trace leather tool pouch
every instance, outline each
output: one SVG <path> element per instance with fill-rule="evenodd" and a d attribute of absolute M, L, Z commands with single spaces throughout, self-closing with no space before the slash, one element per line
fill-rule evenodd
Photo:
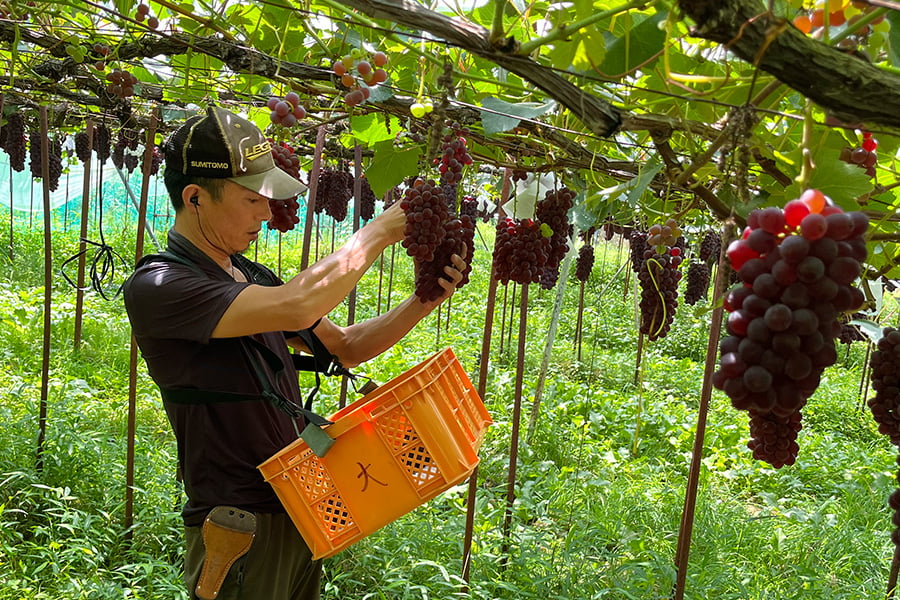
<path fill-rule="evenodd" d="M 202 535 L 205 547 L 205 558 L 195 592 L 197 597 L 206 600 L 215 600 L 229 570 L 236 560 L 248 552 L 254 539 L 256 527 L 256 516 L 252 513 L 228 506 L 219 506 L 212 509 L 203 524 Z"/>

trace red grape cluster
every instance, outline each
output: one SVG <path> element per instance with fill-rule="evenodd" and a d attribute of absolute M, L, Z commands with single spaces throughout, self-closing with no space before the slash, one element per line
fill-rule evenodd
<path fill-rule="evenodd" d="M 163 162 L 163 155 L 158 146 L 154 146 L 152 151 L 150 169 L 150 175 L 156 175 L 158 172 Z"/>
<path fill-rule="evenodd" d="M 94 126 L 93 131 L 93 149 L 99 160 L 104 162 L 111 157 L 111 140 L 112 138 L 110 130 L 105 124 L 101 123 Z"/>
<path fill-rule="evenodd" d="M 443 140 L 442 154 L 438 168 L 440 175 L 441 184 L 458 184 L 462 178 L 462 170 L 465 165 L 471 165 L 473 162 L 472 158 L 468 152 L 466 138 L 459 135 L 447 134 Z"/>
<path fill-rule="evenodd" d="M 275 229 L 283 233 L 292 230 L 299 221 L 298 213 L 299 207 L 297 196 L 289 199 L 269 199 L 269 205 L 272 215 L 267 224 L 268 229 Z M 294 149 L 285 143 L 277 143 L 270 139 L 272 150 L 271 150 L 275 163 L 280 169 L 299 180 L 299 157 L 294 153 Z"/>
<path fill-rule="evenodd" d="M 377 199 L 367 178 L 364 175 L 361 179 L 361 196 L 359 200 L 360 218 L 365 221 L 371 220 L 374 216 L 376 200 Z"/>
<path fill-rule="evenodd" d="M 699 259 L 706 262 L 713 260 L 717 261 L 721 250 L 721 239 L 718 233 L 712 230 L 708 230 L 701 241 L 699 252 Z"/>
<path fill-rule="evenodd" d="M 592 245 L 588 244 L 585 244 L 580 247 L 578 256 L 576 260 L 576 264 L 575 275 L 578 280 L 585 283 L 589 278 L 594 264 L 594 250 Z"/>
<path fill-rule="evenodd" d="M 353 195 L 353 175 L 348 171 L 342 169 L 324 168 L 319 173 L 316 197 L 316 212 L 324 212 L 338 222 L 342 222 L 348 214 L 348 204 Z"/>
<path fill-rule="evenodd" d="M 670 329 L 677 308 L 678 284 L 681 278 L 681 273 L 678 268 L 682 261 L 681 249 L 666 247 L 660 251 L 661 246 L 648 246 L 645 250 L 638 278 L 641 288 L 641 294 L 639 305 L 641 313 L 640 332 L 648 336 L 651 341 L 664 337 Z"/>
<path fill-rule="evenodd" d="M 90 161 L 91 157 L 90 142 L 90 138 L 86 131 L 83 130 L 76 133 L 74 136 L 75 154 L 83 163 Z"/>
<path fill-rule="evenodd" d="M 150 13 L 150 8 L 147 4 L 141 3 L 137 6 L 135 18 L 138 22 L 142 22 L 146 19 L 147 28 L 156 29 L 159 27 L 159 22 L 158 18 Z"/>
<path fill-rule="evenodd" d="M 495 279 L 505 284 L 511 281 L 521 284 L 538 283 L 540 279 L 550 255 L 550 240 L 540 222 L 533 219 L 515 219 L 506 216 L 497 223 L 495 245 L 492 256 Z"/>
<path fill-rule="evenodd" d="M 900 448 L 900 330 L 889 327 L 884 329 L 882 338 L 878 341 L 876 350 L 872 353 L 870 361 L 871 371 L 870 376 L 875 396 L 868 400 L 868 405 L 878 426 L 879 432 L 890 437 L 891 442 Z"/>
<path fill-rule="evenodd" d="M 707 263 L 702 261 L 691 260 L 687 268 L 685 293 L 684 295 L 685 303 L 689 305 L 694 305 L 700 300 L 706 297 L 710 280 L 710 269 Z"/>
<path fill-rule="evenodd" d="M 98 42 L 93 44 L 91 48 L 92 53 L 91 58 L 94 60 L 93 67 L 99 71 L 105 70 L 106 66 L 106 61 L 110 53 L 110 46 Z M 76 58 L 76 62 L 82 62 L 77 59 L 77 55 L 72 58 Z M 84 56 L 81 56 L 82 60 L 84 60 Z"/>
<path fill-rule="evenodd" d="M 647 248 L 647 234 L 634 229 L 629 237 L 630 247 L 630 260 L 633 272 L 639 273 L 644 260 L 644 253 Z"/>
<path fill-rule="evenodd" d="M 3 130 L 5 131 L 3 148 L 10 157 L 10 164 L 13 170 L 21 173 L 24 169 L 27 150 L 26 123 L 24 113 L 17 111 L 8 115 L 7 121 L 3 126 Z"/>
<path fill-rule="evenodd" d="M 58 138 L 43 138 L 38 131 L 32 131 L 30 135 L 30 170 L 34 178 L 42 178 L 42 160 L 41 153 L 43 144 L 45 140 L 50 142 L 48 148 L 48 173 L 47 186 L 50 191 L 55 191 L 58 187 L 59 180 L 62 173 L 62 144 Z"/>
<path fill-rule="evenodd" d="M 383 52 L 376 52 L 368 57 L 356 51 L 334 62 L 331 69 L 340 80 L 342 85 L 349 90 L 344 97 L 344 102 L 351 108 L 363 103 L 370 97 L 371 89 L 381 83 L 386 82 L 387 74 L 383 67 L 388 63 L 388 56 Z"/>
<path fill-rule="evenodd" d="M 433 259 L 429 261 L 421 261 L 416 258 L 416 267 L 415 294 L 424 302 L 434 301 L 445 292 L 438 282 L 442 278 L 447 279 L 443 267 L 451 265 L 450 257 L 454 254 L 465 257 L 466 266 L 462 272 L 463 278 L 458 282 L 456 287 L 460 288 L 468 282 L 471 269 L 471 258 L 474 252 L 475 221 L 466 215 L 444 222 L 444 234 L 442 240 L 433 253 Z"/>
<path fill-rule="evenodd" d="M 106 90 L 111 94 L 123 99 L 130 97 L 134 95 L 134 87 L 139 81 L 134 75 L 127 71 L 116 69 L 105 75 L 108 82 Z"/>
<path fill-rule="evenodd" d="M 443 189 L 432 180 L 424 180 L 420 178 L 407 188 L 401 204 L 407 219 L 402 245 L 408 254 L 421 263 L 427 263 L 435 260 L 435 253 L 447 232 L 445 226 L 450 217 Z"/>
<path fill-rule="evenodd" d="M 139 144 L 139 131 L 130 128 L 122 127 L 118 132 L 116 142 L 113 147 L 111 155 L 114 164 L 117 168 L 122 169 L 126 166 L 126 157 L 135 155 L 129 153 L 126 155 L 126 150 L 136 151 Z M 133 171 L 133 165 L 129 171 Z"/>
<path fill-rule="evenodd" d="M 290 91 L 282 98 L 273 96 L 268 99 L 267 106 L 270 110 L 270 121 L 274 124 L 286 127 L 294 127 L 298 122 L 306 117 L 307 113 L 304 106 L 300 102 L 300 97 L 296 92 Z"/>
<path fill-rule="evenodd" d="M 862 145 L 858 148 L 852 149 L 848 147 L 843 148 L 840 155 L 841 160 L 850 164 L 855 164 L 861 168 L 865 169 L 866 174 L 870 177 L 875 177 L 876 173 L 877 156 L 876 151 L 878 144 L 870 132 L 864 132 Z"/>
<path fill-rule="evenodd" d="M 569 249 L 568 242 L 569 227 L 568 212 L 573 207 L 575 195 L 570 189 L 564 187 L 559 190 L 548 190 L 543 199 L 539 200 L 535 209 L 535 218 L 550 228 L 552 232 L 550 239 L 550 253 L 541 278 L 541 285 L 543 289 L 551 289 L 557 282 L 559 275 L 559 268 L 562 261 Z"/>
<path fill-rule="evenodd" d="M 735 408 L 749 411 L 751 419 L 749 446 L 755 458 L 768 462 L 776 468 L 794 463 L 798 450 L 796 435 L 800 428 L 800 410 L 818 386 L 823 370 L 835 362 L 837 357 L 834 341 L 840 331 L 839 314 L 859 307 L 865 298 L 852 284 L 861 273 L 860 262 L 866 259 L 866 247 L 862 236 L 868 226 L 868 218 L 860 212 L 845 213 L 817 190 L 807 190 L 800 197 L 787 203 L 784 208 L 770 207 L 750 212 L 742 238 L 731 242 L 726 253 L 741 282 L 726 295 L 723 306 L 729 313 L 727 320 L 728 336 L 720 343 L 720 365 L 712 383 L 727 394 Z"/>
<path fill-rule="evenodd" d="M 527 180 L 528 176 L 528 172 L 524 169 L 514 169 L 511 174 L 511 181 L 514 183 L 518 181 L 523 181 Z"/>

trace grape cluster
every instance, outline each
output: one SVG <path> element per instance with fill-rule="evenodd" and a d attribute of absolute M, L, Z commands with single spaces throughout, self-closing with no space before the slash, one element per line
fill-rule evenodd
<path fill-rule="evenodd" d="M 701 241 L 698 255 L 701 261 L 708 262 L 712 260 L 717 261 L 721 250 L 721 238 L 718 233 L 712 230 L 708 230 Z"/>
<path fill-rule="evenodd" d="M 441 241 L 433 252 L 433 259 L 426 261 L 416 259 L 416 269 L 415 292 L 422 302 L 432 302 L 445 292 L 438 282 L 442 278 L 447 279 L 443 268 L 452 264 L 450 259 L 453 254 L 465 256 L 466 266 L 462 272 L 463 277 L 457 284 L 457 289 L 468 283 L 471 270 L 471 257 L 474 252 L 474 242 L 475 222 L 469 217 L 464 215 L 459 218 L 450 219 L 443 224 L 444 233 Z"/>
<path fill-rule="evenodd" d="M 349 171 L 331 168 L 323 168 L 319 174 L 316 196 L 316 212 L 324 212 L 338 222 L 342 222 L 348 214 L 348 204 L 353 195 L 353 176 Z"/>
<path fill-rule="evenodd" d="M 127 71 L 116 69 L 106 75 L 106 79 L 108 83 L 106 88 L 109 93 L 123 99 L 130 97 L 134 95 L 134 87 L 139 81 L 134 75 Z"/>
<path fill-rule="evenodd" d="M 678 284 L 681 278 L 681 273 L 678 268 L 682 261 L 681 249 L 666 247 L 659 251 L 660 246 L 648 246 L 644 253 L 643 260 L 638 275 L 641 291 L 639 303 L 641 317 L 639 330 L 652 341 L 664 337 L 670 329 L 677 306 Z"/>
<path fill-rule="evenodd" d="M 900 330 L 889 327 L 883 330 L 883 336 L 878 342 L 876 350 L 872 353 L 870 361 L 871 369 L 870 377 L 875 396 L 868 400 L 868 405 L 879 428 L 879 432 L 890 437 L 891 442 L 900 448 Z"/>
<path fill-rule="evenodd" d="M 388 56 L 383 52 L 376 52 L 370 56 L 366 56 L 359 50 L 354 50 L 353 52 L 334 62 L 332 66 L 333 73 L 339 78 L 342 85 L 349 90 L 344 97 L 344 102 L 351 108 L 363 103 L 370 98 L 371 89 L 387 80 L 387 72 L 382 68 L 388 64 Z"/>
<path fill-rule="evenodd" d="M 111 155 L 111 140 L 112 138 L 110 130 L 106 125 L 101 123 L 94 126 L 93 131 L 93 149 L 99 160 L 104 163 Z"/>
<path fill-rule="evenodd" d="M 594 263 L 594 247 L 588 243 L 580 247 L 578 256 L 576 260 L 575 276 L 580 282 L 585 282 L 589 279 Z"/>
<path fill-rule="evenodd" d="M 115 166 L 120 169 L 126 166 L 126 156 L 134 156 L 130 153 L 126 154 L 126 150 L 137 150 L 139 143 L 139 132 L 133 129 L 123 127 L 119 129 L 116 140 L 111 153 L 112 160 Z M 133 170 L 133 165 L 129 171 Z"/>
<path fill-rule="evenodd" d="M 151 154 L 150 175 L 156 175 L 162 165 L 164 159 L 163 154 L 160 150 L 158 146 L 154 146 Z"/>
<path fill-rule="evenodd" d="M 267 106 L 270 110 L 270 121 L 274 124 L 286 127 L 293 127 L 301 120 L 305 118 L 307 114 L 305 107 L 301 104 L 299 95 L 295 92 L 291 91 L 286 94 L 283 98 L 273 96 L 268 99 Z"/>
<path fill-rule="evenodd" d="M 875 177 L 876 173 L 877 155 L 875 151 L 878 145 L 870 132 L 864 132 L 862 146 L 854 149 L 847 147 L 843 148 L 840 155 L 841 160 L 850 164 L 854 164 L 865 170 L 866 174 L 870 177 Z"/>
<path fill-rule="evenodd" d="M 868 226 L 868 218 L 860 212 L 845 213 L 817 190 L 807 190 L 800 197 L 787 203 L 784 208 L 770 207 L 750 212 L 742 238 L 731 242 L 725 254 L 742 282 L 726 294 L 723 305 L 729 313 L 727 320 L 728 335 L 720 343 L 720 364 L 712 383 L 727 394 L 736 409 L 749 411 L 751 422 L 749 447 L 756 459 L 763 460 L 777 468 L 794 463 L 799 449 L 795 439 L 801 422 L 800 410 L 818 386 L 822 372 L 838 359 L 834 341 L 840 331 L 839 314 L 859 307 L 864 299 L 861 292 L 851 285 L 861 273 L 861 263 L 866 257 L 866 246 L 862 236 Z"/>
<path fill-rule="evenodd" d="M 458 134 L 447 134 L 443 139 L 442 154 L 440 158 L 438 168 L 440 175 L 441 184 L 458 184 L 462 178 L 462 170 L 465 165 L 471 165 L 473 162 L 472 158 L 468 152 L 466 138 Z"/>
<path fill-rule="evenodd" d="M 511 174 L 511 180 L 514 184 L 518 181 L 523 181 L 527 180 L 528 176 L 528 172 L 524 169 L 514 169 Z"/>
<path fill-rule="evenodd" d="M 445 224 L 449 221 L 449 213 L 446 199 L 442 188 L 432 180 L 424 180 L 419 178 L 406 190 L 401 204 L 407 219 L 402 245 L 408 254 L 421 263 L 427 263 L 435 260 L 435 253 L 446 234 Z"/>
<path fill-rule="evenodd" d="M 710 268 L 706 262 L 695 260 L 691 260 L 687 268 L 686 281 L 686 285 L 684 297 L 685 303 L 689 305 L 694 305 L 700 300 L 706 297 L 710 280 Z"/>
<path fill-rule="evenodd" d="M 73 136 L 74 138 L 75 153 L 79 160 L 86 164 L 91 158 L 91 151 L 90 146 L 91 140 L 86 131 L 83 130 L 78 132 Z"/>
<path fill-rule="evenodd" d="M 268 229 L 275 229 L 283 233 L 292 230 L 299 221 L 297 214 L 299 209 L 299 204 L 296 196 L 288 199 L 269 199 L 269 205 L 272 215 L 267 224 Z M 270 139 L 272 153 L 275 164 L 286 173 L 299 180 L 299 167 L 300 161 L 290 146 L 285 143 L 276 143 Z"/>
<path fill-rule="evenodd" d="M 37 130 L 30 133 L 30 168 L 32 176 L 39 179 L 43 177 L 42 168 L 42 158 L 41 154 L 44 141 L 49 141 L 48 152 L 48 178 L 46 182 L 49 190 L 54 192 L 58 187 L 59 180 L 62 173 L 62 144 L 58 138 L 43 138 Z"/>
<path fill-rule="evenodd" d="M 159 26 L 159 22 L 158 18 L 150 13 L 150 8 L 147 4 L 139 3 L 136 9 L 135 20 L 139 22 L 146 20 L 147 27 L 151 29 L 157 29 Z"/>
<path fill-rule="evenodd" d="M 361 179 L 361 195 L 359 204 L 360 218 L 365 221 L 371 220 L 374 216 L 376 200 L 377 199 L 367 178 L 364 175 Z"/>
<path fill-rule="evenodd" d="M 548 190 L 543 198 L 538 201 L 535 210 L 535 219 L 548 226 L 552 232 L 550 238 L 550 252 L 540 282 L 543 289 L 550 289 L 558 282 L 560 264 L 569 249 L 568 242 L 569 227 L 568 212 L 573 207 L 575 194 L 569 189 L 564 187 L 559 190 Z"/>
<path fill-rule="evenodd" d="M 27 150 L 26 124 L 24 113 L 17 111 L 8 115 L 6 124 L 3 127 L 5 134 L 3 149 L 9 155 L 11 167 L 17 172 L 22 172 L 25 167 L 25 162 Z"/>
<path fill-rule="evenodd" d="M 809 10 L 802 10 L 793 20 L 794 25 L 803 33 L 816 35 L 827 23 L 830 28 L 852 26 L 866 14 L 876 9 L 875 5 L 862 1 L 851 1 L 838 3 L 830 2 L 826 3 L 818 2 Z M 866 46 L 869 50 L 876 52 L 886 43 L 891 24 L 881 15 L 869 21 L 869 23 L 861 27 L 852 27 L 853 33 L 846 35 L 837 43 L 837 48 L 849 53 L 858 54 L 862 52 L 861 47 Z"/>
<path fill-rule="evenodd" d="M 639 273 L 644 260 L 644 254 L 647 247 L 647 234 L 634 229 L 629 237 L 630 247 L 630 260 L 633 272 Z"/>
<path fill-rule="evenodd" d="M 867 338 L 856 325 L 849 323 L 849 318 L 841 319 L 841 328 L 838 337 L 838 341 L 843 344 L 848 345 L 858 341 L 863 341 Z M 863 315 L 857 315 L 861 317 Z"/>
<path fill-rule="evenodd" d="M 679 239 L 681 236 L 681 230 L 677 222 L 673 219 L 668 219 L 664 225 L 655 224 L 650 227 L 648 231 L 647 243 L 651 246 L 675 246 L 679 244 Z M 683 249 L 684 240 L 681 240 L 679 248 Z"/>
<path fill-rule="evenodd" d="M 550 241 L 539 221 L 532 219 L 517 219 L 506 217 L 499 220 L 496 229 L 495 245 L 492 256 L 495 279 L 505 284 L 511 281 L 521 284 L 538 283 L 540 279 L 550 255 Z"/>

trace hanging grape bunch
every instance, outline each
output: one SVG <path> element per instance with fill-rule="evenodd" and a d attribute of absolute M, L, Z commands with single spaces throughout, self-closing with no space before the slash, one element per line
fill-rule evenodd
<path fill-rule="evenodd" d="M 269 204 L 272 215 L 266 226 L 270 229 L 275 229 L 283 233 L 292 230 L 299 221 L 297 214 L 300 207 L 296 196 L 285 200 L 269 199 Z M 286 143 L 277 143 L 270 138 L 271 150 L 275 164 L 282 170 L 299 181 L 299 169 L 300 161 L 293 148 Z"/>
<path fill-rule="evenodd" d="M 351 173 L 343 169 L 323 168 L 319 174 L 316 196 L 316 212 L 324 212 L 338 222 L 342 222 L 348 214 L 348 204 L 353 195 L 353 183 L 354 179 Z"/>
<path fill-rule="evenodd" d="M 654 224 L 648 231 L 645 248 L 638 273 L 638 279 L 641 289 L 639 305 L 641 317 L 639 330 L 652 341 L 664 337 L 668 332 L 674 319 L 678 294 L 678 283 L 682 277 L 678 268 L 682 260 L 680 248 L 674 247 L 681 234 L 679 226 L 673 219 L 669 219 L 664 225 Z"/>
<path fill-rule="evenodd" d="M 710 272 L 708 264 L 704 262 L 696 260 L 691 260 L 687 269 L 685 294 L 684 298 L 687 305 L 694 305 L 700 300 L 706 297 L 707 292 L 710 280 Z"/>
<path fill-rule="evenodd" d="M 862 145 L 857 148 L 846 147 L 842 149 L 840 156 L 841 160 L 850 164 L 854 164 L 865 170 L 866 174 L 870 177 L 876 177 L 876 171 L 877 157 L 876 150 L 878 145 L 876 140 L 872 136 L 871 132 L 864 132 Z"/>
<path fill-rule="evenodd" d="M 42 166 L 42 147 L 45 140 L 50 142 L 47 149 L 48 155 L 48 173 L 47 186 L 50 191 L 54 191 L 58 188 L 58 184 L 62 171 L 61 142 L 55 138 L 43 138 L 39 131 L 32 131 L 29 136 L 30 140 L 30 169 L 33 178 L 40 179 L 43 177 Z"/>
<path fill-rule="evenodd" d="M 157 17 L 151 14 L 148 4 L 140 3 L 137 7 L 135 15 L 135 20 L 141 23 L 146 20 L 147 27 L 156 30 L 159 26 L 159 21 Z"/>
<path fill-rule="evenodd" d="M 106 79 L 108 83 L 106 88 L 109 93 L 123 99 L 129 98 L 134 95 L 134 87 L 139 81 L 134 75 L 127 71 L 116 69 L 106 75 Z"/>
<path fill-rule="evenodd" d="M 843 344 L 848 345 L 858 341 L 865 341 L 866 337 L 861 331 L 859 327 L 850 323 L 851 318 L 854 319 L 862 319 L 866 317 L 861 313 L 856 313 L 852 316 L 846 315 L 840 319 L 841 325 L 841 329 L 838 337 L 838 341 Z"/>
<path fill-rule="evenodd" d="M 538 283 L 549 258 L 550 250 L 549 230 L 535 219 L 515 219 L 508 217 L 499 220 L 496 229 L 495 245 L 492 256 L 495 278 L 504 285 L 511 281 L 518 284 Z"/>
<path fill-rule="evenodd" d="M 163 161 L 163 154 L 160 150 L 158 146 L 154 146 L 151 156 L 150 175 L 156 175 L 162 165 Z"/>
<path fill-rule="evenodd" d="M 371 220 L 374 216 L 376 200 L 377 199 L 367 178 L 364 175 L 361 180 L 360 214 L 360 218 L 365 221 Z"/>
<path fill-rule="evenodd" d="M 75 154 L 82 163 L 87 163 L 91 158 L 90 137 L 86 131 L 83 130 L 78 132 L 74 135 Z"/>
<path fill-rule="evenodd" d="M 579 254 L 576 260 L 576 265 L 575 274 L 577 279 L 582 282 L 586 282 L 589 278 L 594 264 L 594 248 L 589 244 L 584 244 L 579 250 Z"/>
<path fill-rule="evenodd" d="M 299 95 L 295 92 L 291 91 L 286 94 L 282 99 L 275 96 L 270 97 L 267 102 L 267 106 L 270 110 L 270 120 L 273 124 L 280 125 L 284 127 L 292 127 L 307 116 L 306 108 L 301 104 Z"/>
<path fill-rule="evenodd" d="M 342 85 L 349 90 L 344 97 L 345 104 L 351 108 L 364 103 L 369 99 L 372 88 L 386 81 L 387 74 L 383 67 L 388 64 L 388 56 L 383 52 L 376 52 L 370 56 L 358 49 L 354 49 L 351 53 L 334 62 L 332 66 L 333 73 L 339 78 Z"/>
<path fill-rule="evenodd" d="M 430 262 L 434 260 L 436 251 L 446 235 L 445 223 L 449 220 L 448 206 L 443 189 L 432 180 L 419 179 L 406 189 L 401 205 L 405 213 L 407 221 L 401 245 L 405 248 L 408 255 L 421 262 Z"/>
<path fill-rule="evenodd" d="M 728 312 L 727 335 L 720 344 L 720 365 L 712 383 L 727 394 L 736 409 L 749 411 L 751 440 L 748 445 L 756 459 L 763 460 L 777 468 L 794 463 L 799 449 L 796 439 L 801 420 L 800 410 L 818 386 L 822 372 L 837 360 L 835 340 L 840 331 L 840 314 L 860 307 L 864 300 L 862 293 L 852 285 L 861 272 L 861 263 L 866 257 L 866 245 L 862 237 L 868 226 L 868 218 L 861 212 L 846 213 L 817 190 L 807 190 L 800 197 L 787 203 L 784 208 L 771 207 L 751 212 L 743 236 L 729 245 L 726 255 L 742 282 L 726 294 L 723 305 Z"/>
<path fill-rule="evenodd" d="M 558 281 L 560 264 L 569 249 L 568 242 L 569 225 L 568 212 L 573 207 L 575 194 L 569 189 L 564 187 L 559 190 L 548 190 L 543 199 L 539 200 L 535 209 L 535 218 L 551 229 L 549 257 L 542 273 L 540 282 L 543 289 L 551 289 Z"/>
<path fill-rule="evenodd" d="M 874 4 L 853 1 L 838 3 L 836 7 L 834 2 L 825 3 L 819 2 L 807 9 L 802 9 L 792 20 L 795 26 L 804 33 L 819 36 L 826 23 L 831 28 L 839 28 L 852 27 L 853 32 L 843 37 L 837 45 L 839 49 L 849 53 L 859 53 L 864 49 L 874 54 L 878 53 L 887 41 L 891 26 L 890 22 L 882 15 L 870 20 L 868 24 L 858 27 L 853 24 L 877 8 Z"/>
<path fill-rule="evenodd" d="M 437 160 L 440 177 L 440 181 L 449 205 L 455 208 L 457 197 L 457 191 L 458 185 L 462 178 L 463 167 L 472 164 L 473 160 L 467 150 L 467 143 L 464 135 L 468 135 L 468 129 L 452 124 L 450 128 L 451 133 L 445 134 L 442 139 L 441 157 Z"/>
<path fill-rule="evenodd" d="M 26 123 L 24 113 L 17 111 L 8 115 L 7 121 L 2 128 L 6 131 L 3 149 L 9 154 L 11 168 L 17 172 L 22 172 L 25 168 L 25 162 L 27 150 Z"/>
<path fill-rule="evenodd" d="M 93 131 L 93 149 L 99 160 L 104 163 L 111 155 L 111 133 L 109 129 L 106 125 L 102 123 L 94 126 Z"/>
<path fill-rule="evenodd" d="M 701 242 L 699 250 L 699 259 L 705 262 L 717 261 L 721 250 L 721 238 L 717 232 L 710 230 L 705 233 L 705 234 Z"/>
<path fill-rule="evenodd" d="M 630 247 L 630 260 L 633 272 L 639 273 L 644 259 L 644 253 L 647 248 L 647 234 L 636 230 L 633 230 L 629 237 Z"/>
<path fill-rule="evenodd" d="M 451 256 L 455 254 L 466 258 L 466 265 L 462 272 L 462 278 L 456 285 L 457 290 L 468 283 L 471 270 L 471 262 L 469 258 L 474 252 L 474 235 L 475 227 L 474 220 L 464 214 L 459 218 L 450 220 L 444 223 L 444 234 L 442 240 L 434 251 L 432 260 L 428 261 L 415 260 L 417 264 L 415 286 L 415 294 L 424 302 L 429 302 L 438 298 L 444 291 L 438 280 L 447 278 L 444 267 L 452 265 Z"/>

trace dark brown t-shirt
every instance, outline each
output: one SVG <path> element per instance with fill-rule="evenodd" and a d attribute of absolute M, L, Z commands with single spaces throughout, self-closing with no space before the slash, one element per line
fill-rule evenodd
<path fill-rule="evenodd" d="M 168 237 L 168 250 L 189 259 L 203 271 L 202 275 L 189 266 L 170 262 L 152 262 L 139 267 L 124 286 L 124 300 L 135 337 L 152 378 L 161 389 L 192 389 L 248 395 L 249 400 L 216 403 L 186 404 L 164 401 L 164 406 L 176 437 L 179 463 L 188 500 L 182 512 L 186 525 L 199 525 L 211 507 L 226 504 L 257 512 L 284 512 L 283 508 L 270 485 L 264 481 L 256 466 L 296 439 L 296 431 L 290 417 L 269 402 L 259 397 L 263 390 L 240 338 L 210 338 L 213 330 L 232 301 L 249 283 L 237 282 L 181 235 L 172 231 Z M 299 387 L 283 332 L 270 332 L 253 336 L 277 353 L 287 367 L 276 377 L 260 356 L 257 360 L 280 392 L 289 400 L 299 404 Z"/>

